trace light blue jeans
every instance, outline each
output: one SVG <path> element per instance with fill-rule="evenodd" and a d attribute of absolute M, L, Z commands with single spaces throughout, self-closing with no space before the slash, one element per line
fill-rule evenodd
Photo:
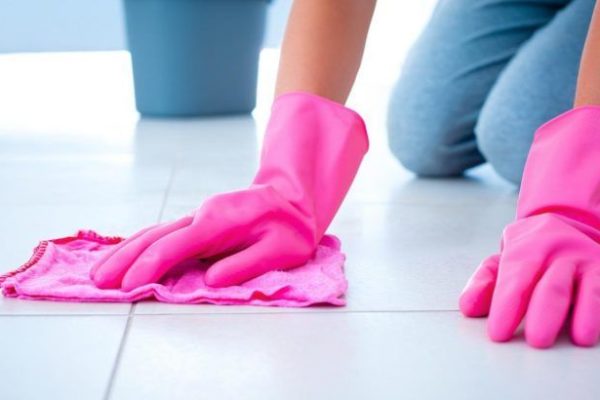
<path fill-rule="evenodd" d="M 393 153 L 405 167 L 419 175 L 440 177 L 457 175 L 488 160 L 501 177 L 519 185 L 527 154 L 535 131 L 541 124 L 572 107 L 580 57 L 595 0 L 440 0 L 429 23 L 409 54 L 391 97 L 388 115 L 389 144 Z"/>

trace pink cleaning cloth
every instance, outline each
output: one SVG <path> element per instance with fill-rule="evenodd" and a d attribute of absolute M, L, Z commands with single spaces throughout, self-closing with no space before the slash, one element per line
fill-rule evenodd
<path fill-rule="evenodd" d="M 4 296 L 25 299 L 86 302 L 132 302 L 150 298 L 169 303 L 207 303 L 225 305 L 246 305 L 302 307 L 318 304 L 345 305 L 344 294 L 347 288 L 343 267 L 345 256 L 340 250 L 340 242 L 336 237 L 328 235 L 321 241 L 312 259 L 303 266 L 284 271 L 272 271 L 239 285 L 221 288 L 210 288 L 204 282 L 204 276 L 207 265 L 199 260 L 190 260 L 175 267 L 158 283 L 148 284 L 127 292 L 117 289 L 98 289 L 89 277 L 91 267 L 106 251 L 124 239 L 119 237 L 104 237 L 92 231 L 81 231 L 75 236 L 43 241 L 36 248 L 30 260 L 19 268 L 0 277 L 0 287 Z"/>

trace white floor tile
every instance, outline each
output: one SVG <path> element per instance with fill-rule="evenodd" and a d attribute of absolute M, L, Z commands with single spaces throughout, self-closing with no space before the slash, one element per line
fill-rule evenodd
<path fill-rule="evenodd" d="M 513 219 L 514 209 L 512 205 L 501 203 L 495 205 L 453 206 L 423 206 L 376 204 L 348 204 L 341 210 L 329 231 L 342 238 L 342 250 L 347 254 L 346 271 L 350 284 L 348 295 L 348 308 L 359 310 L 441 310 L 456 309 L 458 296 L 468 278 L 483 258 L 498 250 L 502 228 Z"/>
<path fill-rule="evenodd" d="M 357 177 L 347 196 L 346 203 L 381 202 L 399 204 L 439 205 L 463 205 L 496 203 L 501 202 L 514 203 L 516 191 L 515 187 L 499 178 L 488 165 L 481 166 L 467 173 L 464 177 L 440 179 L 419 179 L 413 174 L 406 170 L 384 149 L 365 158 Z"/>
<path fill-rule="evenodd" d="M 100 159 L 92 160 L 77 157 L 73 159 L 66 156 L 55 159 L 31 158 L 27 156 L 17 161 L 0 161 L 0 182 L 2 182 L 3 193 L 0 197 L 0 206 L 45 205 L 51 206 L 80 205 L 94 206 L 117 205 L 129 202 L 148 201 L 162 201 L 172 172 L 172 167 L 156 168 L 139 165 L 131 155 L 99 155 Z"/>
<path fill-rule="evenodd" d="M 142 118 L 138 121 L 135 127 L 135 154 L 150 162 L 156 163 L 166 160 L 176 160 L 181 165 L 194 167 L 209 168 L 214 166 L 247 163 L 249 157 L 255 159 L 259 149 L 259 141 L 257 123 L 254 117 L 250 115 L 218 116 L 202 118 L 176 118 L 172 119 Z"/>
<path fill-rule="evenodd" d="M 0 381 L 2 385 L 1 399 L 22 399 L 33 400 L 42 399 L 87 400 L 102 399 L 107 386 L 126 323 L 126 317 L 105 316 L 101 317 L 27 317 L 0 317 L 0 329 L 2 337 L 2 345 L 0 361 Z"/>
<path fill-rule="evenodd" d="M 85 303 L 27 300 L 8 298 L 0 296 L 0 316 L 45 315 L 127 315 L 132 305 L 128 303 Z"/>
<path fill-rule="evenodd" d="M 600 384 L 596 375 L 600 349 L 583 349 L 572 347 L 565 338 L 553 351 L 539 351 L 526 347 L 521 338 L 504 345 L 492 344 L 485 336 L 483 320 L 465 320 L 455 312 L 429 313 L 318 313 L 250 315 L 144 316 L 134 318 L 112 393 L 111 399 L 186 399 L 191 396 L 215 399 L 243 398 L 248 399 L 362 399 L 366 398 L 389 399 L 514 399 L 563 398 L 594 399 L 600 397 Z"/>

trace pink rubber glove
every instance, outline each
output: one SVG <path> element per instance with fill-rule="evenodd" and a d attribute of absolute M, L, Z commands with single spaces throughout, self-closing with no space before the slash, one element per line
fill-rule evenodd
<path fill-rule="evenodd" d="M 290 268 L 304 264 L 312 255 L 341 204 L 353 180 L 368 146 L 367 133 L 363 121 L 358 114 L 337 103 L 317 96 L 304 93 L 291 93 L 280 96 L 275 100 L 264 140 L 259 170 L 249 189 L 216 195 L 208 199 L 191 215 L 175 221 L 146 228 L 125 241 L 92 268 L 91 276 L 98 287 L 129 290 L 158 280 L 174 266 L 187 259 L 194 257 L 216 261 L 207 271 L 205 278 L 207 284 L 218 287 L 238 284 L 272 270 Z"/>
<path fill-rule="evenodd" d="M 526 163 L 517 208 L 516 220 L 505 228 L 499 254 L 484 260 L 467 285 L 460 299 L 460 310 L 468 317 L 488 316 L 488 334 L 493 341 L 509 341 L 525 315 L 525 334 L 527 342 L 534 347 L 544 348 L 552 346 L 566 320 L 571 306 L 573 310 L 570 332 L 574 344 L 592 347 L 598 340 L 600 331 L 600 107 L 582 107 L 568 112 L 548 122 L 537 131 Z"/>

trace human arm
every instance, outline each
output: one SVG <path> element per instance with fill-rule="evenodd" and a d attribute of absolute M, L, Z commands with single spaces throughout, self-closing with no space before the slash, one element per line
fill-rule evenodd
<path fill-rule="evenodd" d="M 275 95 L 298 91 L 307 92 L 322 96 L 343 104 L 347 99 L 359 68 L 371 19 L 375 8 L 376 0 L 353 0 L 340 2 L 340 0 L 297 0 L 293 4 L 282 47 Z"/>
<path fill-rule="evenodd" d="M 600 2 L 597 1 L 595 5 L 594 10 L 580 63 L 575 100 L 575 107 L 587 105 L 600 105 Z"/>

